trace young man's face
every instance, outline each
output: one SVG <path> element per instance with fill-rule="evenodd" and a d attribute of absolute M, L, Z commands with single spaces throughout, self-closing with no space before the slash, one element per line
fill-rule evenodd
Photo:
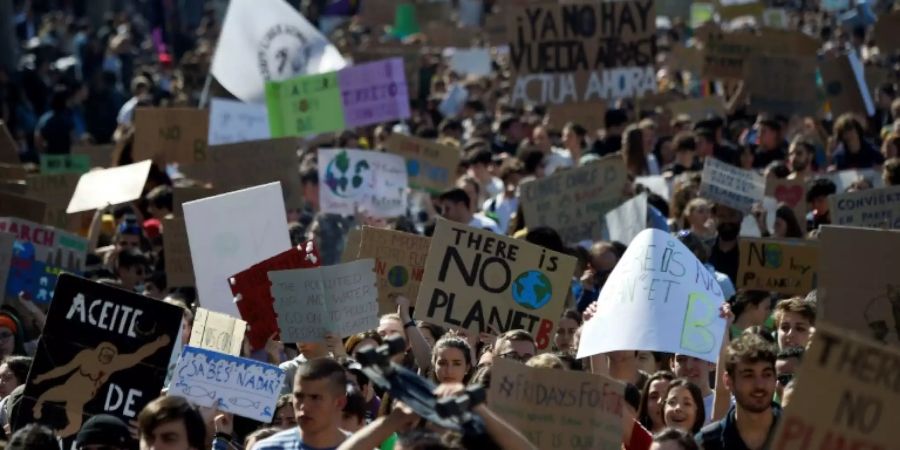
<path fill-rule="evenodd" d="M 776 385 L 776 375 L 774 364 L 767 362 L 740 362 L 735 365 L 734 374 L 726 374 L 726 385 L 734 396 L 738 406 L 752 413 L 762 413 L 770 408 Z"/>
<path fill-rule="evenodd" d="M 810 159 L 811 155 L 809 155 L 804 146 L 795 144 L 789 148 L 789 165 L 792 171 L 797 172 L 805 170 L 810 163 Z"/>
<path fill-rule="evenodd" d="M 451 201 L 444 201 L 440 204 L 441 208 L 442 215 L 445 219 L 457 222 L 462 222 L 463 217 L 465 212 L 466 205 L 462 203 L 458 203 Z"/>
<path fill-rule="evenodd" d="M 671 361 L 671 367 L 676 377 L 682 378 L 686 378 L 690 381 L 698 386 L 707 386 L 709 383 L 709 372 L 715 368 L 713 364 L 695 357 L 681 354 L 676 354 Z"/>
<path fill-rule="evenodd" d="M 337 394 L 331 380 L 325 378 L 317 380 L 304 380 L 298 377 L 295 381 L 293 393 L 294 397 L 294 410 L 296 419 L 302 432 L 309 435 L 321 433 L 340 426 L 342 410 L 346 401 L 346 396 Z"/>
<path fill-rule="evenodd" d="M 201 449 L 195 449 L 189 445 L 187 430 L 183 420 L 173 420 L 159 425 L 151 432 L 141 434 L 140 445 L 141 450 L 203 450 Z"/>
<path fill-rule="evenodd" d="M 792 312 L 787 312 L 783 314 L 782 319 L 778 325 L 777 333 L 779 348 L 783 349 L 793 347 L 805 347 L 810 338 L 812 327 L 808 320 L 799 314 Z"/>
<path fill-rule="evenodd" d="M 521 362 L 525 362 L 536 354 L 536 349 L 534 344 L 530 341 L 522 340 L 511 341 L 507 339 L 503 339 L 498 342 L 494 352 L 494 356 L 502 358 L 513 359 Z"/>

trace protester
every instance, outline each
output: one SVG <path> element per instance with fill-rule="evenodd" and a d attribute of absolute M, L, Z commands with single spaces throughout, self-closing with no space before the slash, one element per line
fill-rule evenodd
<path fill-rule="evenodd" d="M 666 425 L 663 416 L 663 408 L 662 408 L 669 385 L 676 377 L 673 373 L 666 371 L 658 371 L 649 377 L 643 388 L 641 395 L 641 404 L 637 411 L 638 420 L 642 426 L 651 432 L 658 432 L 663 430 Z"/>
<path fill-rule="evenodd" d="M 671 381 L 663 398 L 663 417 L 666 427 L 676 428 L 689 433 L 697 433 L 706 422 L 707 413 L 704 407 L 703 397 L 699 387 L 686 379 L 681 378 Z"/>
<path fill-rule="evenodd" d="M 164 396 L 150 402 L 140 413 L 137 418 L 141 449 L 192 450 L 200 450 L 206 448 L 206 438 L 207 430 L 202 415 L 183 398 L 171 396 Z"/>
<path fill-rule="evenodd" d="M 805 348 L 814 330 L 817 309 L 815 303 L 799 297 L 794 297 L 777 302 L 774 311 L 775 326 L 777 331 L 778 349 L 785 350 L 795 347 Z"/>

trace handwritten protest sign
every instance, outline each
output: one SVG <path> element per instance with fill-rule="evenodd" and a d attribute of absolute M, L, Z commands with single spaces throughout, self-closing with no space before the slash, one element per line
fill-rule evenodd
<path fill-rule="evenodd" d="M 89 163 L 89 167 L 111 167 L 113 164 L 112 157 L 115 146 L 112 144 L 102 144 L 100 145 L 73 145 L 72 150 L 72 155 L 85 156 L 88 158 Z"/>
<path fill-rule="evenodd" d="M 844 193 L 854 183 L 858 181 L 865 181 L 876 188 L 885 187 L 881 176 L 881 172 L 873 169 L 847 169 L 823 175 L 835 184 L 837 193 Z"/>
<path fill-rule="evenodd" d="M 739 243 L 740 247 L 740 259 L 736 288 L 777 292 L 788 295 L 805 295 L 817 286 L 818 246 L 816 242 L 797 239 L 778 239 L 742 238 Z"/>
<path fill-rule="evenodd" d="M 190 246 L 188 240 L 185 222 L 182 217 L 162 219 L 163 235 L 163 246 L 165 258 L 165 267 L 167 279 L 167 284 L 171 287 L 195 287 L 194 269 L 191 258 Z"/>
<path fill-rule="evenodd" d="M 869 189 L 848 193 L 829 196 L 829 208 L 832 224 L 839 225 L 881 228 L 900 229 L 900 185 L 878 189 Z"/>
<path fill-rule="evenodd" d="M 897 51 L 900 47 L 900 39 L 898 39 L 896 34 L 898 29 L 900 29 L 900 11 L 894 11 L 889 13 L 879 15 L 878 19 L 874 26 L 873 35 L 876 44 L 882 53 L 887 54 Z"/>
<path fill-rule="evenodd" d="M 321 211 L 334 214 L 353 215 L 358 208 L 375 217 L 397 217 L 406 212 L 408 179 L 406 165 L 403 158 L 396 155 L 370 151 L 350 149 L 318 149 L 318 165 L 320 185 L 319 194 Z"/>
<path fill-rule="evenodd" d="M 364 126 L 392 120 L 409 118 L 409 99 L 402 60 L 398 57 L 385 60 L 355 65 L 333 72 L 303 76 L 280 82 L 266 82 L 266 95 L 270 129 L 272 137 L 301 136 Z"/>
<path fill-rule="evenodd" d="M 805 195 L 806 189 L 804 181 L 795 179 L 795 180 L 782 179 L 775 177 L 769 177 L 766 183 L 766 196 L 774 198 L 778 202 L 783 203 L 792 209 L 796 217 L 801 223 L 805 220 L 807 207 Z"/>
<path fill-rule="evenodd" d="M 611 100 L 657 92 L 653 65 L 655 60 L 655 2 L 651 0 L 634 0 L 604 3 L 584 2 L 507 5 L 504 9 L 507 38 L 510 48 L 510 60 L 515 79 L 512 96 L 512 103 L 557 104 L 598 100 Z"/>
<path fill-rule="evenodd" d="M 700 195 L 714 202 L 723 204 L 746 213 L 750 212 L 755 202 L 762 202 L 765 195 L 765 178 L 754 171 L 742 169 L 720 161 L 714 158 L 706 158 L 702 175 L 700 190 Z"/>
<path fill-rule="evenodd" d="M 8 232 L 14 234 L 16 238 L 13 248 L 9 278 L 5 287 L 7 296 L 15 297 L 23 290 L 35 303 L 46 304 L 53 298 L 53 290 L 58 277 L 63 271 L 78 274 L 83 273 L 88 245 L 87 239 L 52 227 L 21 219 L 5 217 L 0 217 L 0 232 Z"/>
<path fill-rule="evenodd" d="M 315 342 L 322 341 L 326 333 L 333 333 L 343 337 L 377 327 L 378 321 L 377 293 L 373 259 L 361 259 L 352 262 L 317 268 L 270 271 L 268 275 L 271 284 L 271 290 L 282 339 L 288 342 Z"/>
<path fill-rule="evenodd" d="M 0 217 L 15 217 L 38 223 L 43 222 L 45 217 L 47 206 L 45 202 L 34 198 L 29 197 L 6 192 L 0 192 Z"/>
<path fill-rule="evenodd" d="M 605 221 L 610 240 L 627 244 L 644 229 L 647 228 L 647 195 L 642 193 L 626 201 L 614 209 L 605 214 Z"/>
<path fill-rule="evenodd" d="M 383 143 L 387 152 L 406 157 L 406 168 L 410 187 L 421 189 L 434 193 L 438 193 L 448 188 L 452 183 L 460 162 L 460 151 L 456 148 L 440 144 L 430 140 L 394 133 Z"/>
<path fill-rule="evenodd" d="M 81 176 L 67 208 L 66 213 L 74 213 L 102 208 L 108 205 L 116 205 L 138 199 L 140 198 L 153 161 L 147 160 L 142 162 L 111 168 L 92 171 Z"/>
<path fill-rule="evenodd" d="M 192 163 L 205 161 L 207 157 L 207 146 L 209 115 L 205 110 L 189 108 L 136 108 L 135 113 L 135 131 L 133 149 L 133 159 L 137 161 L 148 159 L 162 158 L 165 162 Z"/>
<path fill-rule="evenodd" d="M 532 368 L 511 360 L 498 358 L 493 363 L 489 399 L 490 407 L 516 429 L 521 431 L 535 447 L 540 449 L 619 448 L 622 440 L 623 412 L 626 404 L 624 398 L 625 384 L 603 375 L 576 371 L 567 371 L 544 368 Z"/>
<path fill-rule="evenodd" d="M 240 270 L 291 247 L 280 183 L 276 182 L 185 203 L 183 207 L 199 299 L 204 306 L 210 310 L 234 316 L 238 313 L 229 288 L 228 277 Z"/>
<path fill-rule="evenodd" d="M 10 164 L 20 164 L 18 145 L 10 133 L 5 123 L 0 119 L 0 162 Z"/>
<path fill-rule="evenodd" d="M 722 291 L 712 271 L 708 269 L 680 242 L 668 233 L 653 228 L 643 231 L 632 241 L 609 277 L 599 295 L 597 313 L 584 327 L 577 356 L 580 358 L 618 350 L 644 350 L 685 354 L 711 362 L 717 362 L 726 322 L 719 315 L 718 309 L 724 300 Z"/>
<path fill-rule="evenodd" d="M 900 415 L 900 391 L 897 387 L 897 369 L 900 365 L 900 350 L 859 336 L 828 324 L 817 323 L 815 332 L 796 375 L 797 384 L 778 424 L 770 448 L 777 450 L 816 448 L 881 449 L 896 448 L 897 419 Z"/>
<path fill-rule="evenodd" d="M 237 301 L 237 307 L 241 316 L 249 325 L 248 335 L 252 349 L 259 349 L 264 346 L 268 338 L 279 331 L 274 308 L 274 300 L 271 295 L 268 275 L 269 271 L 318 267 L 322 263 L 312 241 L 308 241 L 302 245 L 290 249 L 253 265 L 230 277 L 229 282 L 232 294 Z"/>
<path fill-rule="evenodd" d="M 435 228 L 425 265 L 425 271 L 416 302 L 416 314 L 420 319 L 443 326 L 458 327 L 476 332 L 489 332 L 488 326 L 500 333 L 512 329 L 525 329 L 535 336 L 539 349 L 547 348 L 555 326 L 564 308 L 575 266 L 575 259 L 571 256 L 555 252 L 527 242 L 439 219 Z"/>
<path fill-rule="evenodd" d="M 379 314 L 391 313 L 396 311 L 396 306 L 391 297 L 395 295 L 401 295 L 415 302 L 424 271 L 424 266 L 430 243 L 430 238 L 403 232 L 364 226 L 361 233 L 361 238 L 357 257 L 361 259 L 366 258 L 374 258 L 377 281 Z"/>
<path fill-rule="evenodd" d="M 624 189 L 627 178 L 623 159 L 619 156 L 614 156 L 577 168 L 558 172 L 548 177 L 527 182 L 520 185 L 520 204 L 523 210 L 525 220 L 529 227 L 548 226 L 557 230 L 565 242 L 570 243 L 588 239 L 601 239 L 602 218 L 605 213 L 613 209 L 622 202 Z"/>
<path fill-rule="evenodd" d="M 851 52 L 832 58 L 828 58 L 819 62 L 819 68 L 824 85 L 826 98 L 829 103 L 832 114 L 836 116 L 845 113 L 855 113 L 870 116 L 874 114 L 874 103 L 865 79 L 861 62 L 855 52 Z"/>
<path fill-rule="evenodd" d="M 271 138 L 266 105 L 254 103 L 245 103 L 238 101 L 220 98 L 213 98 L 210 102 L 208 138 L 208 146 L 267 139 Z"/>
<path fill-rule="evenodd" d="M 547 122 L 550 127 L 561 132 L 567 123 L 575 123 L 584 127 L 590 134 L 605 127 L 605 114 L 607 110 L 606 103 L 600 100 L 596 101 L 548 105 L 546 116 Z"/>
<path fill-rule="evenodd" d="M 168 395 L 183 397 L 200 406 L 213 407 L 220 411 L 230 413 L 265 423 L 271 422 L 286 373 L 276 366 L 205 349 L 187 346 L 182 353 L 169 386 Z"/>
<path fill-rule="evenodd" d="M 12 420 L 15 429 L 33 422 L 45 424 L 58 431 L 58 435 L 67 440 L 72 439 L 87 419 L 96 414 L 113 414 L 126 422 L 134 420 L 145 405 L 158 396 L 162 387 L 174 342 L 181 329 L 182 312 L 180 308 L 124 290 L 100 284 L 64 273 L 59 279 L 28 377 L 20 406 Z"/>
<path fill-rule="evenodd" d="M 822 226 L 819 238 L 820 242 L 818 288 L 819 318 L 846 329 L 852 330 L 881 342 L 900 347 L 900 283 L 898 283 L 896 266 L 886 262 L 895 260 L 900 243 L 900 231 L 830 226 Z"/>
<path fill-rule="evenodd" d="M 208 310 L 204 308 L 198 308 L 193 321 L 189 345 L 196 347 L 215 351 L 236 356 L 240 356 L 243 339 L 247 326 L 246 322 L 227 315 Z"/>
<path fill-rule="evenodd" d="M 90 158 L 86 155 L 68 154 L 55 155 L 49 154 L 45 154 L 40 156 L 40 172 L 45 174 L 66 173 L 70 173 L 83 174 L 90 170 L 91 166 Z"/>
<path fill-rule="evenodd" d="M 780 30 L 768 28 L 756 33 L 745 31 L 738 31 L 725 33 L 720 30 L 714 30 L 705 36 L 704 60 L 703 77 L 742 80 L 744 76 L 744 68 L 752 55 L 784 55 L 810 57 L 815 56 L 820 43 L 817 39 L 795 30 Z"/>

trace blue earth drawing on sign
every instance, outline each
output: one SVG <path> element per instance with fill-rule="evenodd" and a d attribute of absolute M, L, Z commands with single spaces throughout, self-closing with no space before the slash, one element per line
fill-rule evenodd
<path fill-rule="evenodd" d="M 552 285 L 550 281 L 541 271 L 534 270 L 521 273 L 514 281 L 512 288 L 512 296 L 515 302 L 520 305 L 533 310 L 539 309 L 546 305 L 552 298 Z"/>
<path fill-rule="evenodd" d="M 391 286 L 397 288 L 405 286 L 409 282 L 409 277 L 408 272 L 406 268 L 398 265 L 399 266 L 394 266 L 388 271 L 387 276 L 388 281 Z"/>
<path fill-rule="evenodd" d="M 325 183 L 334 195 L 344 198 L 352 198 L 356 196 L 356 190 L 364 186 L 366 171 L 372 171 L 369 163 L 364 159 L 352 164 L 346 151 L 340 151 L 328 164 L 326 168 L 325 179 Z"/>

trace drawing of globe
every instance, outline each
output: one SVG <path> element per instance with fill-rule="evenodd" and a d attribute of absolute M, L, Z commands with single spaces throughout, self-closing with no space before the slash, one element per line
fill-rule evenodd
<path fill-rule="evenodd" d="M 516 303 L 529 309 L 539 309 L 546 305 L 552 298 L 552 286 L 550 281 L 542 272 L 535 270 L 531 270 L 521 274 L 514 280 L 512 288 L 512 297 Z"/>
<path fill-rule="evenodd" d="M 399 266 L 394 266 L 388 271 L 387 276 L 387 280 L 390 285 L 397 288 L 405 286 L 409 282 L 409 277 L 408 272 L 406 268 L 398 265 Z"/>
<path fill-rule="evenodd" d="M 341 151 L 327 164 L 324 183 L 330 189 L 332 193 L 340 197 L 347 198 L 353 198 L 357 196 L 357 190 L 365 186 L 365 177 L 372 172 L 369 164 L 364 158 L 352 164 L 346 151 Z"/>

